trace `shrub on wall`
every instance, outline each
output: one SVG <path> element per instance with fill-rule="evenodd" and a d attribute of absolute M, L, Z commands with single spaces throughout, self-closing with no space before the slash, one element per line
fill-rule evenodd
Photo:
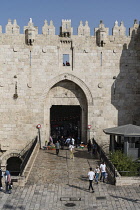
<path fill-rule="evenodd" d="M 129 157 L 123 153 L 121 152 L 123 151 L 116 151 L 112 153 L 110 153 L 110 159 L 118 171 L 122 176 L 134 176 L 138 175 L 139 164 L 133 161 L 131 157 Z"/>

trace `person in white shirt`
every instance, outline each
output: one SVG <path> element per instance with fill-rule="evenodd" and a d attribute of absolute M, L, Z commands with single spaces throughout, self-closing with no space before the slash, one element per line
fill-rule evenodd
<path fill-rule="evenodd" d="M 95 173 L 93 172 L 91 167 L 90 166 L 90 171 L 88 172 L 89 182 L 89 190 L 88 188 L 89 192 L 91 187 L 92 191 L 93 193 L 94 191 L 92 184 L 93 180 L 95 176 Z"/>
<path fill-rule="evenodd" d="M 75 139 L 73 138 L 70 140 L 72 141 L 72 145 L 76 144 L 75 143 Z"/>
<path fill-rule="evenodd" d="M 74 161 L 74 156 L 73 151 L 74 147 L 71 143 L 69 146 L 70 155 L 70 159 L 73 159 Z"/>
<path fill-rule="evenodd" d="M 101 181 L 103 177 L 103 182 L 105 182 L 105 178 L 106 170 L 106 165 L 104 161 L 102 164 L 100 164 L 101 175 L 100 180 Z"/>

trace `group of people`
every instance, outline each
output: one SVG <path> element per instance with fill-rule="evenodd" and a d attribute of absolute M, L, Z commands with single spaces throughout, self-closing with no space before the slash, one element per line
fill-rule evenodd
<path fill-rule="evenodd" d="M 70 66 L 70 64 L 67 60 L 65 64 L 63 61 L 63 66 Z"/>
<path fill-rule="evenodd" d="M 87 146 L 88 152 L 92 152 L 93 155 L 96 155 L 97 153 L 97 145 L 95 143 L 91 143 L 91 140 L 89 140 Z"/>
<path fill-rule="evenodd" d="M 65 145 L 69 148 L 70 154 L 70 159 L 74 159 L 74 156 L 73 151 L 75 142 L 74 138 L 70 137 L 67 138 L 65 142 L 65 140 L 62 135 L 60 139 L 60 140 L 56 142 L 55 146 L 56 148 L 56 155 L 58 155 L 59 154 L 60 146 L 62 150 L 64 149 L 64 145 Z"/>
<path fill-rule="evenodd" d="M 92 167 L 90 167 L 90 171 L 88 173 L 89 182 L 89 186 L 88 190 L 90 191 L 91 188 L 92 192 L 94 192 L 93 186 L 92 183 L 93 185 L 93 180 L 95 180 L 95 181 L 98 185 L 99 177 L 101 182 L 103 180 L 104 183 L 105 181 L 105 180 L 107 177 L 106 169 L 106 165 L 105 162 L 102 162 L 99 167 L 98 165 L 95 169 L 96 170 L 92 170 Z"/>
<path fill-rule="evenodd" d="M 12 186 L 11 175 L 9 171 L 7 170 L 3 173 L 1 169 L 0 170 L 0 191 L 4 190 L 3 189 L 2 182 L 3 177 L 5 177 L 5 193 L 11 194 Z"/>

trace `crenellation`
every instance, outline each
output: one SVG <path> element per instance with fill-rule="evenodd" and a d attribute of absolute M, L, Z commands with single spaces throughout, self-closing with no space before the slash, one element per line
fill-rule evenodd
<path fill-rule="evenodd" d="M 85 22 L 85 26 L 84 27 L 82 21 L 80 21 L 80 24 L 78 28 L 78 35 L 81 36 L 90 36 L 90 27 L 88 25 L 88 21 Z"/>
<path fill-rule="evenodd" d="M 11 19 L 8 19 L 8 22 L 5 29 L 5 33 L 8 34 L 12 34 L 13 32 L 13 27 Z"/>
<path fill-rule="evenodd" d="M 50 24 L 49 26 L 47 20 L 44 21 L 44 26 L 42 28 L 42 34 L 47 35 L 55 35 L 55 28 L 53 24 L 53 22 L 51 19 Z"/>
<path fill-rule="evenodd" d="M 13 31 L 12 32 L 15 36 L 15 34 L 19 34 L 20 32 L 20 28 L 17 24 L 16 18 L 13 23 Z"/>

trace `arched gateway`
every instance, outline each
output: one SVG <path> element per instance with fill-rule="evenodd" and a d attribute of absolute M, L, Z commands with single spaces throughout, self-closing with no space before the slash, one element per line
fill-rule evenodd
<path fill-rule="evenodd" d="M 56 138 L 62 135 L 67 136 L 71 135 L 75 137 L 76 139 L 80 139 L 81 141 L 86 142 L 87 140 L 87 127 L 89 119 L 88 112 L 89 107 L 93 106 L 93 101 L 91 93 L 89 89 L 82 80 L 81 80 L 75 76 L 70 74 L 61 74 L 50 81 L 43 95 L 44 100 L 45 98 L 44 115 L 45 138 L 48 139 L 50 134 L 54 136 L 54 138 Z"/>

